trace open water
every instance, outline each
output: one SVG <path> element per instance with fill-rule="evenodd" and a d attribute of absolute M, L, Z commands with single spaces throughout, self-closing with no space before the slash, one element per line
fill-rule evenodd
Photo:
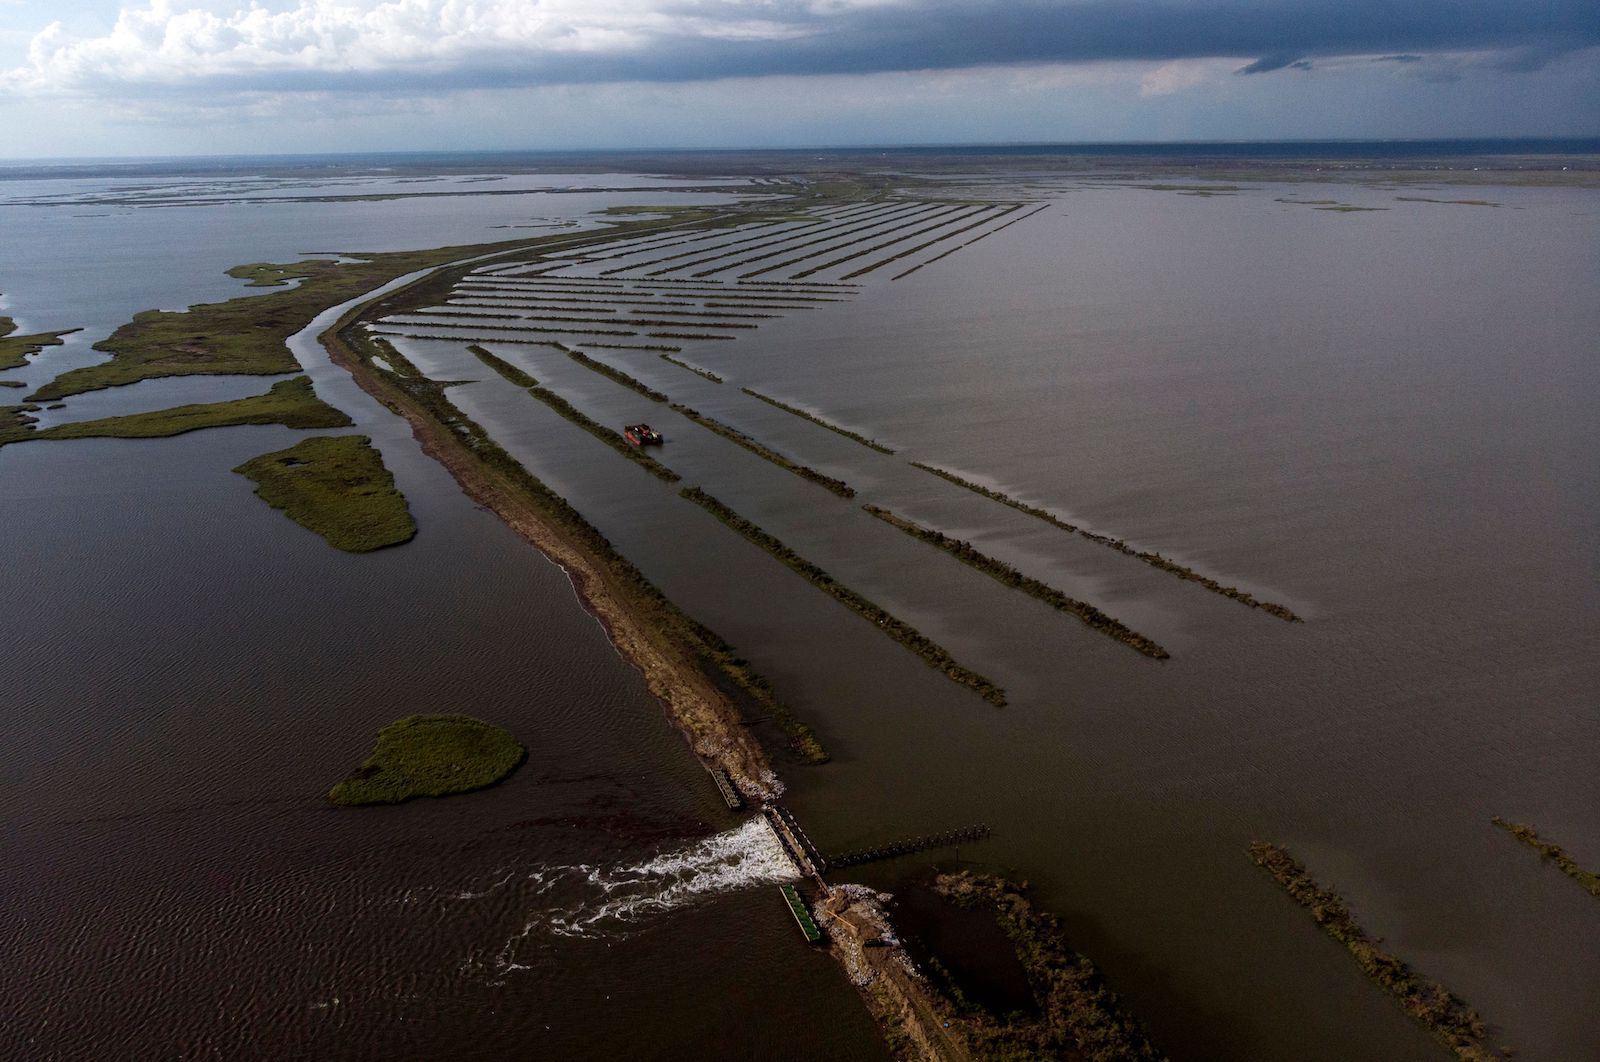
<path fill-rule="evenodd" d="M 824 851 L 983 821 L 996 833 L 960 855 L 1024 875 L 1175 1059 L 1428 1059 L 1441 1051 L 1244 854 L 1255 837 L 1287 844 L 1391 949 L 1472 1002 L 1527 1059 L 1579 1060 L 1600 1044 L 1600 904 L 1487 821 L 1492 814 L 1532 823 L 1600 868 L 1599 690 L 1600 402 L 1600 192 L 1550 188 L 1433 189 L 1259 184 L 1222 196 L 1037 179 L 1048 209 L 898 281 L 874 272 L 855 297 L 770 321 L 733 342 L 684 341 L 681 357 L 725 376 L 720 386 L 642 352 L 590 351 L 860 491 L 845 502 L 544 348 L 487 344 L 606 424 L 648 419 L 669 436 L 662 460 L 1008 689 L 1000 710 L 957 686 L 447 341 L 397 341 L 423 371 L 461 380 L 451 397 L 591 519 L 666 592 L 756 661 L 835 753 L 823 769 L 780 763 L 792 808 Z M 412 545 L 367 557 L 345 557 L 259 503 L 230 467 L 295 437 L 279 428 L 227 429 L 167 440 L 28 444 L 0 450 L 0 646 L 0 829 L 8 910 L 0 1052 L 24 1058 L 137 1057 L 882 1057 L 872 1026 L 833 963 L 804 949 L 772 887 L 788 873 L 761 832 L 730 815 L 558 571 L 468 502 L 391 416 L 310 360 L 317 387 L 377 439 L 423 529 Z M 13 376 L 35 382 L 89 358 L 87 346 L 137 310 L 236 295 L 224 267 L 303 253 L 476 242 L 506 224 L 577 220 L 602 204 L 709 201 L 702 193 L 617 192 L 359 202 L 0 207 L 0 309 L 31 330 L 86 325 L 87 332 Z M 320 799 L 394 716 L 464 710 L 514 729 L 531 759 L 505 786 L 466 798 L 351 813 Z M 1172 650 L 1168 662 L 1148 660 L 858 511 L 865 500 L 942 529 L 1118 617 Z M 1291 626 L 929 476 L 906 461 L 934 463 L 1293 607 L 1308 623 Z M 64 417 L 253 393 L 265 381 L 154 382 L 73 401 Z M 898 449 L 882 456 L 741 394 L 744 385 L 815 411 Z M 906 859 L 855 872 L 886 888 L 920 863 Z M 12 183 L 13 198 L 65 191 L 62 182 Z M 1383 209 L 1324 212 L 1315 200 Z M 1489 199 L 1494 207 L 1398 199 Z"/>

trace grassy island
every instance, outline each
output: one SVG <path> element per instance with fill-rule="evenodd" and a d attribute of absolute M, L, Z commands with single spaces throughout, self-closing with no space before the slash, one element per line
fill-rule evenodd
<path fill-rule="evenodd" d="M 781 541 L 698 487 L 680 490 L 682 496 L 706 509 L 731 528 L 773 556 L 818 588 L 873 624 L 881 631 L 921 658 L 931 667 L 941 671 L 950 679 L 975 691 L 991 704 L 1004 707 L 1006 700 L 1004 690 L 987 678 L 959 664 L 945 648 L 873 602 L 836 580 L 823 569 L 796 553 Z"/>
<path fill-rule="evenodd" d="M 332 260 L 312 260 L 291 264 L 253 263 L 236 266 L 226 270 L 226 276 L 248 281 L 250 287 L 284 287 L 294 282 L 312 277 L 326 267 L 339 264 Z"/>
<path fill-rule="evenodd" d="M 1322 887 L 1287 850 L 1267 842 L 1254 842 L 1248 848 L 1251 859 L 1270 874 L 1296 902 L 1309 909 L 1315 921 L 1330 936 L 1344 944 L 1370 979 L 1394 995 L 1403 1008 L 1465 1062 L 1490 1062 L 1500 1057 L 1489 1043 L 1487 1027 L 1480 1014 L 1441 985 L 1422 976 L 1403 961 L 1383 950 L 1361 927 L 1340 895 Z"/>
<path fill-rule="evenodd" d="M 247 425 L 276 424 L 298 429 L 319 429 L 349 426 L 352 422 L 347 415 L 316 397 L 308 377 L 298 377 L 277 383 L 265 394 L 222 402 L 188 405 L 142 413 L 65 423 L 44 429 L 34 429 L 28 412 L 37 406 L 0 407 L 0 446 L 24 441 L 93 438 L 153 438 L 168 437 L 208 428 Z"/>
<path fill-rule="evenodd" d="M 13 318 L 0 316 L 0 371 L 25 366 L 28 357 L 41 351 L 47 347 L 61 345 L 64 337 L 80 330 L 76 329 L 22 336 L 13 335 L 17 327 Z"/>
<path fill-rule="evenodd" d="M 1116 993 L 1108 987 L 1092 961 L 1070 947 L 1055 916 L 1034 909 L 1025 886 L 994 875 L 963 871 L 938 875 L 933 890 L 957 906 L 989 911 L 1010 941 L 1025 973 L 1038 1012 L 996 1016 L 956 996 L 946 1002 L 958 1011 L 952 1022 L 975 1059 L 1012 1059 L 1115 1060 L 1119 1062 L 1159 1062 L 1167 1057 L 1152 1045 L 1142 1024 L 1128 1014 Z"/>
<path fill-rule="evenodd" d="M 485 788 L 503 780 L 523 762 L 527 751 L 508 731 L 465 715 L 416 715 L 397 720 L 380 730 L 373 752 L 352 774 L 329 791 L 328 800 L 342 806 L 400 803 L 416 797 L 441 797 Z"/>
<path fill-rule="evenodd" d="M 393 477 L 366 435 L 309 438 L 287 449 L 261 455 L 233 469 L 256 483 L 256 494 L 297 523 L 322 536 L 330 545 L 348 552 L 368 552 L 412 540 L 417 529 L 403 495 L 395 488 Z"/>
<path fill-rule="evenodd" d="M 1533 826 L 1509 821 L 1496 815 L 1491 821 L 1540 853 L 1541 857 L 1550 861 L 1566 874 L 1574 879 L 1591 895 L 1600 897 L 1600 875 L 1581 867 L 1564 848 L 1542 837 Z"/>

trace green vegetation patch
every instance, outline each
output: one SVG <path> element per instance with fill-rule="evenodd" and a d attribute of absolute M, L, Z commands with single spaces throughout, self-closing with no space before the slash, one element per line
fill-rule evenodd
<path fill-rule="evenodd" d="M 659 228 L 663 223 L 636 222 L 579 236 L 555 235 L 529 240 L 363 255 L 354 261 L 312 260 L 284 265 L 257 263 L 239 267 L 231 275 L 278 287 L 295 278 L 301 283 L 271 294 L 242 296 L 225 302 L 197 305 L 179 313 L 152 309 L 140 313 L 94 347 L 113 355 L 108 362 L 69 371 L 42 387 L 31 397 L 42 402 L 157 377 L 202 374 L 270 375 L 297 371 L 300 367 L 286 345 L 287 338 L 306 328 L 321 311 L 359 296 L 406 274 L 478 256 L 527 248 L 532 254 L 544 248 L 582 246 L 617 238 L 625 233 Z"/>
<path fill-rule="evenodd" d="M 317 397 L 307 376 L 276 383 L 266 394 L 221 402 L 180 406 L 156 411 L 61 424 L 45 429 L 35 429 L 27 406 L 0 407 L 0 446 L 24 441 L 90 438 L 147 438 L 168 437 L 208 428 L 244 425 L 278 424 L 294 429 L 318 429 L 344 427 L 353 423 L 347 415 Z"/>
<path fill-rule="evenodd" d="M 531 389 L 539 386 L 537 379 L 520 368 L 501 358 L 479 345 L 470 345 L 466 348 L 486 365 L 493 369 L 506 380 L 518 386 Z"/>
<path fill-rule="evenodd" d="M 1118 995 L 1108 986 L 1092 961 L 1070 947 L 1055 916 L 1034 909 L 1024 886 L 993 875 L 963 871 L 938 875 L 934 882 L 935 891 L 959 906 L 991 912 L 1013 946 L 1039 1010 L 1036 1015 L 1017 1013 L 998 1017 L 958 999 L 951 1000 L 961 1011 L 952 1024 L 965 1040 L 975 1059 L 1091 1059 L 1100 1062 L 1161 1062 L 1167 1057 L 1151 1043 L 1142 1024 L 1128 1013 Z"/>
<path fill-rule="evenodd" d="M 17 327 L 13 318 L 0 317 L 0 370 L 22 367 L 27 363 L 26 359 L 48 347 L 62 345 L 64 337 L 82 329 L 76 329 L 22 336 L 11 335 Z"/>
<path fill-rule="evenodd" d="M 886 509 L 869 504 L 862 507 L 866 512 L 916 538 L 943 550 L 969 566 L 1058 610 L 1075 616 L 1088 626 L 1152 658 L 1167 659 L 1170 654 L 1163 647 L 1092 605 L 1069 596 L 1061 591 L 1022 573 L 1012 566 L 977 550 L 970 543 L 950 537 L 897 515 Z"/>
<path fill-rule="evenodd" d="M 228 276 L 249 281 L 249 287 L 283 287 L 294 281 L 306 279 L 315 275 L 324 268 L 339 264 L 332 260 L 313 260 L 290 264 L 254 263 L 232 267 L 225 272 Z"/>
<path fill-rule="evenodd" d="M 513 772 L 526 758 L 526 749 L 508 731 L 466 715 L 411 715 L 381 729 L 373 752 L 351 775 L 328 791 L 330 802 L 343 806 L 399 803 L 417 797 L 441 797 L 485 788 L 501 781 Z"/>
<path fill-rule="evenodd" d="M 680 490 L 682 496 L 706 509 L 727 525 L 764 550 L 828 595 L 873 624 L 887 636 L 898 642 L 948 678 L 975 691 L 992 705 L 1005 706 L 1005 691 L 989 679 L 959 664 L 945 648 L 873 602 L 836 580 L 827 572 L 798 554 L 778 539 L 698 487 Z"/>
<path fill-rule="evenodd" d="M 312 437 L 288 448 L 255 457 L 232 470 L 256 482 L 255 494 L 296 522 L 323 537 L 330 545 L 352 553 L 368 552 L 412 540 L 417 529 L 403 495 L 395 488 L 393 477 L 366 435 Z"/>
<path fill-rule="evenodd" d="M 1441 985 L 1426 979 L 1401 960 L 1383 950 L 1355 920 L 1344 900 L 1337 894 L 1320 886 L 1287 850 L 1267 842 L 1253 842 L 1249 849 L 1250 858 L 1268 872 L 1296 902 L 1307 908 L 1325 932 L 1345 945 L 1369 978 L 1392 993 L 1406 1011 L 1465 1062 L 1492 1062 L 1500 1057 L 1489 1043 L 1486 1023 L 1476 1011 Z"/>
<path fill-rule="evenodd" d="M 1509 821 L 1496 815 L 1491 821 L 1540 853 L 1543 858 L 1549 860 L 1565 873 L 1574 879 L 1593 896 L 1600 897 L 1600 875 L 1585 869 L 1578 865 L 1564 848 L 1541 837 L 1533 826 Z"/>

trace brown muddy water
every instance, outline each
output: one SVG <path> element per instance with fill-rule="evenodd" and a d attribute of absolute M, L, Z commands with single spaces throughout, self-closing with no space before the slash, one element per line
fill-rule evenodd
<path fill-rule="evenodd" d="M 1600 1040 L 1600 905 L 1489 823 L 1491 814 L 1536 823 L 1589 867 L 1600 866 L 1600 783 L 1596 783 L 1600 546 L 1600 308 L 1600 200 L 1592 190 L 1492 189 L 1498 208 L 1402 201 L 1377 188 L 1262 185 L 1228 197 L 1061 185 L 1047 209 L 903 278 L 875 270 L 849 298 L 791 311 L 732 341 L 676 341 L 682 359 L 726 377 L 720 386 L 642 352 L 574 344 L 860 492 L 843 501 L 545 347 L 484 343 L 608 425 L 648 420 L 669 438 L 660 459 L 1008 689 L 1002 709 L 945 680 L 689 502 L 479 364 L 459 341 L 394 340 L 426 373 L 461 380 L 451 398 L 583 512 L 676 601 L 749 654 L 835 753 L 822 769 L 780 763 L 792 806 L 821 848 L 836 851 L 982 821 L 995 835 L 961 854 L 1025 876 L 1175 1059 L 1429 1059 L 1442 1051 L 1245 858 L 1253 837 L 1285 843 L 1395 952 L 1471 1001 L 1527 1059 L 1585 1059 Z M 0 800 L 13 919 L 0 942 L 10 985 L 0 1044 L 13 1055 L 505 1057 L 879 1057 L 875 1035 L 838 972 L 800 944 L 771 885 L 786 873 L 760 835 L 729 814 L 555 570 L 468 503 L 391 418 L 319 365 L 317 388 L 375 433 L 423 528 L 413 545 L 362 559 L 339 555 L 257 503 L 230 467 L 293 436 L 279 429 L 238 429 L 164 441 L 37 444 L 0 450 L 7 692 Z M 381 723 L 412 710 L 469 710 L 517 731 L 531 760 L 506 786 L 473 797 L 352 815 L 319 801 Z M 859 511 L 865 500 L 953 534 L 1155 637 L 1173 659 L 1150 661 Z M 1284 624 L 910 467 L 935 464 L 1293 608 L 1307 623 Z M 746 385 L 897 448 L 884 456 L 741 393 Z M 574 278 L 676 253 L 666 248 L 567 266 Z M 850 872 L 889 888 L 920 864 L 910 858 Z M 1383 211 L 1331 213 L 1278 199 L 1334 199 Z M 13 316 L 27 256 L 6 255 Z M 870 256 L 810 276 L 835 284 Z"/>

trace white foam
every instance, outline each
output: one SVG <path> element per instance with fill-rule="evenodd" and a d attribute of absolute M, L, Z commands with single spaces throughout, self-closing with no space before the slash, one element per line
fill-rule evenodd
<path fill-rule="evenodd" d="M 556 935 L 585 936 L 601 932 L 614 924 L 635 922 L 644 917 L 669 911 L 709 896 L 763 884 L 795 880 L 799 875 L 764 821 L 756 817 L 737 828 L 674 851 L 661 854 L 638 865 L 591 871 L 588 879 L 604 896 L 596 902 L 550 913 L 546 924 Z"/>
<path fill-rule="evenodd" d="M 797 871 L 762 818 L 753 818 L 739 827 L 657 855 L 637 864 L 603 867 L 586 864 L 542 868 L 528 875 L 537 897 L 562 884 L 591 894 L 580 902 L 530 912 L 521 929 L 485 964 L 476 953 L 465 961 L 464 968 L 488 968 L 499 977 L 528 966 L 517 961 L 520 946 L 528 942 L 556 936 L 597 938 L 622 934 L 638 922 L 718 895 L 764 884 L 775 884 L 798 879 Z"/>

